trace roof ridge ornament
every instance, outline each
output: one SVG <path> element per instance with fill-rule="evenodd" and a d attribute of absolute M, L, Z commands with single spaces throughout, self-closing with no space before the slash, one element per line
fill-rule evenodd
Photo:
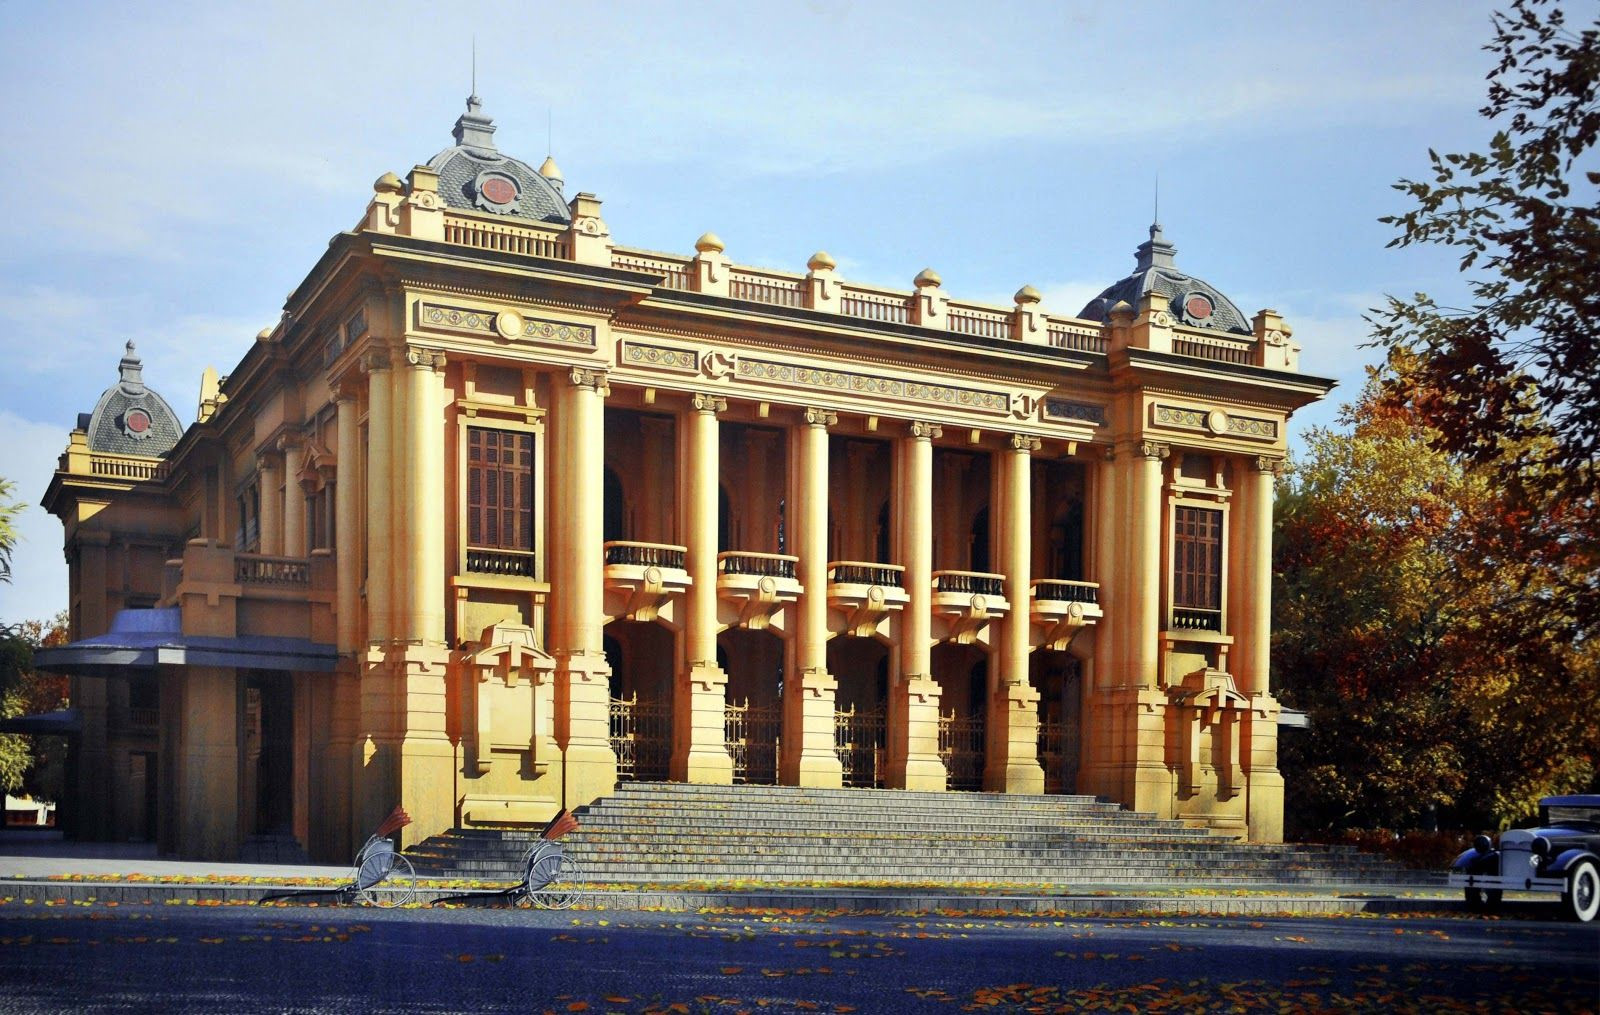
<path fill-rule="evenodd" d="M 1165 241 L 1161 224 L 1157 221 L 1150 226 L 1149 233 L 1150 238 L 1136 249 L 1136 271 L 1142 272 L 1155 268 L 1175 268 L 1175 256 L 1177 249 L 1174 245 Z"/>
<path fill-rule="evenodd" d="M 466 99 L 466 111 L 457 119 L 452 133 L 457 144 L 469 148 L 487 152 L 498 153 L 492 137 L 496 129 L 491 118 L 482 112 L 482 101 L 475 93 Z"/>
<path fill-rule="evenodd" d="M 136 397 L 144 394 L 147 389 L 142 378 L 142 359 L 137 355 L 134 342 L 130 340 L 125 343 L 125 353 L 119 364 L 120 386 L 125 394 Z"/>

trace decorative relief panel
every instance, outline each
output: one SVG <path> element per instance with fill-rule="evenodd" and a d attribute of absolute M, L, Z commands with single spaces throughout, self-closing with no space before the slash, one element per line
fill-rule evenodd
<path fill-rule="evenodd" d="M 993 413 L 1003 413 L 1009 410 L 1009 396 L 1002 392 L 909 381 L 843 370 L 825 369 L 773 361 L 739 357 L 737 364 L 737 376 L 750 380 L 825 389 L 958 406 Z"/>
<path fill-rule="evenodd" d="M 1154 425 L 1172 429 L 1200 430 L 1216 435 L 1228 434 L 1232 436 L 1258 440 L 1274 440 L 1278 438 L 1279 426 L 1275 420 L 1231 415 L 1219 409 L 1206 410 L 1157 403 L 1151 408 Z"/>
<path fill-rule="evenodd" d="M 1099 405 L 1047 397 L 1044 401 L 1044 414 L 1045 418 L 1102 426 L 1106 424 L 1105 408 Z"/>
<path fill-rule="evenodd" d="M 621 342 L 620 359 L 623 364 L 684 373 L 696 373 L 699 368 L 698 356 L 695 350 L 659 344 L 630 341 Z"/>
<path fill-rule="evenodd" d="M 418 326 L 430 330 L 443 331 L 584 348 L 593 348 L 596 343 L 595 329 L 591 326 L 565 322 L 526 318 L 513 311 L 498 312 L 423 302 L 417 305 Z"/>

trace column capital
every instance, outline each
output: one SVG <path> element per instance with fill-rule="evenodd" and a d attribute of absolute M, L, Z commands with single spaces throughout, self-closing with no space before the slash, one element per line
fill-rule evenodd
<path fill-rule="evenodd" d="M 572 387 L 583 389 L 590 389 L 603 396 L 610 394 L 608 375 L 604 370 L 582 367 L 572 367 L 568 373 L 567 380 Z"/>
<path fill-rule="evenodd" d="M 277 472 L 281 465 L 281 453 L 278 448 L 272 447 L 257 451 L 255 458 L 255 464 L 259 472 Z"/>
<path fill-rule="evenodd" d="M 381 347 L 370 347 L 362 353 L 361 362 L 361 371 L 369 374 L 390 369 L 392 365 L 391 357 L 388 349 Z"/>
<path fill-rule="evenodd" d="M 443 370 L 446 364 L 446 354 L 441 350 L 427 348 L 418 346 L 407 345 L 404 354 L 406 361 L 410 366 L 433 370 L 439 372 Z"/>
<path fill-rule="evenodd" d="M 1283 471 L 1285 462 L 1282 457 L 1259 455 L 1253 457 L 1250 462 L 1250 468 L 1254 471 L 1262 473 L 1270 473 L 1275 476 L 1280 475 Z"/>
<path fill-rule="evenodd" d="M 353 371 L 342 371 L 338 376 L 331 379 L 329 385 L 333 399 L 336 403 L 343 402 L 353 403 L 359 400 L 360 388 L 360 381 Z"/>
<path fill-rule="evenodd" d="M 1040 437 L 1028 434 L 1016 433 L 1009 438 L 1010 447 L 1015 451 L 1022 452 L 1036 452 L 1042 449 L 1042 441 Z"/>
<path fill-rule="evenodd" d="M 835 411 L 813 407 L 806 407 L 803 414 L 805 423 L 810 426 L 826 427 L 836 425 L 838 421 L 838 417 Z"/>
<path fill-rule="evenodd" d="M 1166 460 L 1170 454 L 1170 445 L 1160 442 L 1147 440 L 1139 443 L 1133 450 L 1135 455 L 1150 460 Z"/>
<path fill-rule="evenodd" d="M 701 392 L 694 392 L 691 398 L 691 406 L 696 412 L 714 414 L 727 411 L 727 401 L 723 397 Z"/>
<path fill-rule="evenodd" d="M 924 421 L 910 421 L 908 433 L 912 438 L 922 440 L 930 440 L 942 437 L 942 428 L 940 424 Z"/>
<path fill-rule="evenodd" d="M 276 438 L 275 447 L 280 452 L 287 452 L 291 450 L 301 450 L 307 445 L 308 440 L 305 434 L 298 430 L 290 430 L 282 433 Z"/>

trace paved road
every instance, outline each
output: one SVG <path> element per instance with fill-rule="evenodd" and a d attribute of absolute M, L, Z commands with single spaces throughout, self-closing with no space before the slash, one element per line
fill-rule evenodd
<path fill-rule="evenodd" d="M 1070 1011 L 1113 1001 L 1137 1011 L 1195 1011 L 1214 1003 L 1228 1010 L 1449 1011 L 1453 1010 L 1594 1011 L 1600 994 L 1600 928 L 1540 919 L 1360 918 L 1103 918 L 1075 920 L 821 916 L 802 911 L 687 914 L 154 905 L 36 905 L 0 904 L 0 1011 L 343 1012 L 843 1012 Z"/>

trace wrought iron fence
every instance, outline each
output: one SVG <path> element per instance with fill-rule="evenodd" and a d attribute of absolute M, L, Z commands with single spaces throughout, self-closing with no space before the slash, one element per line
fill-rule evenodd
<path fill-rule="evenodd" d="M 725 724 L 725 743 L 733 762 L 733 783 L 775 785 L 777 781 L 778 753 L 780 744 L 781 712 L 777 706 L 751 706 L 747 700 L 741 704 L 727 703 L 724 710 Z"/>
<path fill-rule="evenodd" d="M 843 785 L 848 787 L 881 788 L 884 784 L 884 757 L 886 746 L 886 720 L 882 708 L 859 712 L 853 705 L 850 709 L 835 711 L 835 750 L 840 760 L 843 771 Z"/>
<path fill-rule="evenodd" d="M 947 774 L 947 788 L 953 790 L 981 790 L 985 749 L 984 718 L 980 716 L 958 716 L 953 712 L 939 717 L 939 755 Z"/>
<path fill-rule="evenodd" d="M 660 781 L 668 778 L 671 738 L 671 708 L 669 702 L 653 700 L 639 701 L 636 693 L 628 698 L 612 698 L 610 704 L 610 744 L 618 759 L 618 781 Z"/>
<path fill-rule="evenodd" d="M 1044 791 L 1048 794 L 1068 794 L 1076 791 L 1079 749 L 1079 726 L 1077 722 L 1048 721 L 1039 723 L 1038 750 L 1040 762 L 1044 773 Z"/>

